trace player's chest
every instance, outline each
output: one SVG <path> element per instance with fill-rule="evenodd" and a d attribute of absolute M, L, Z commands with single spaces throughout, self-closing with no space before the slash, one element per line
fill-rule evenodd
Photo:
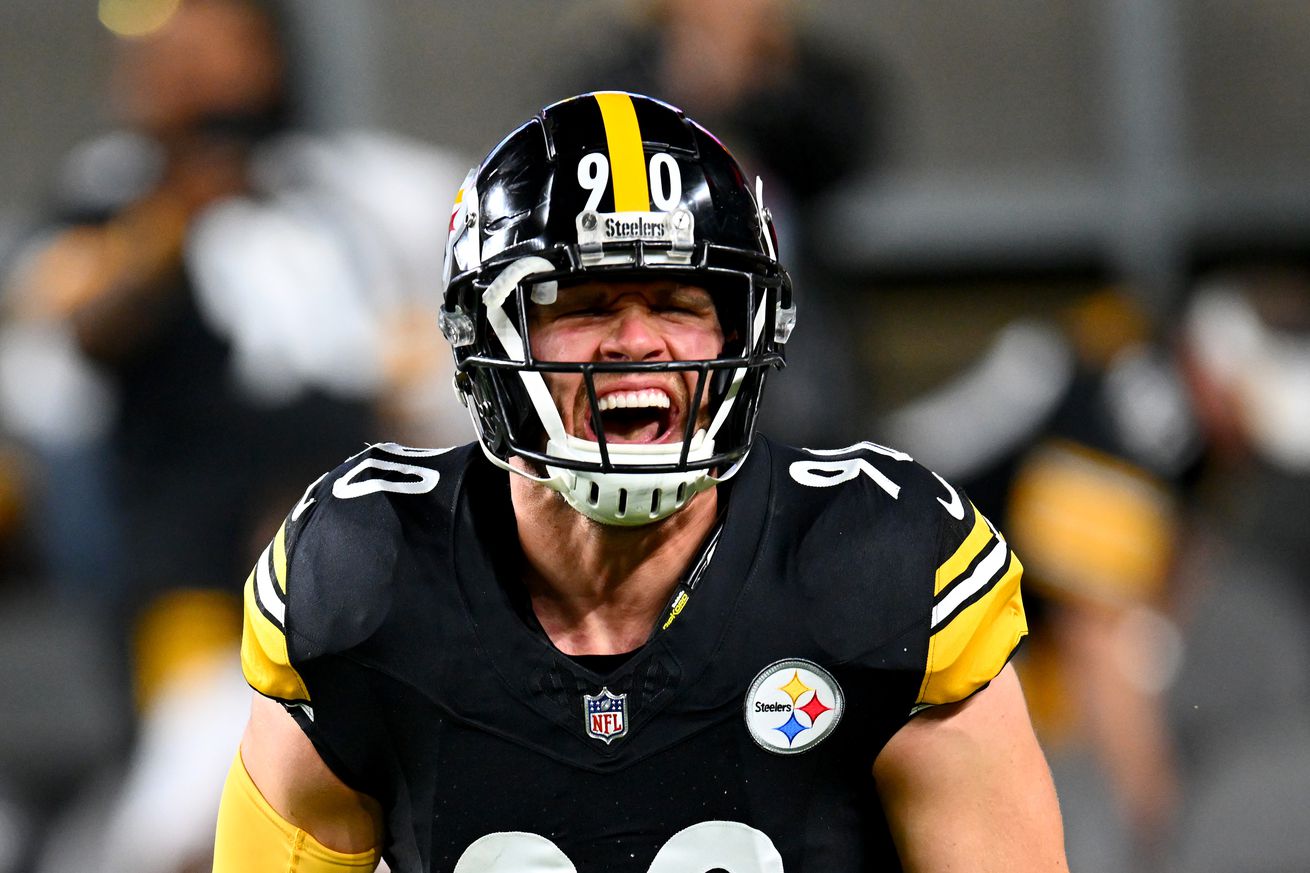
<path fill-rule="evenodd" d="M 625 669 L 600 678 L 551 658 L 527 659 L 511 674 L 473 648 L 453 655 L 423 690 L 408 685 L 392 710 L 403 714 L 403 724 L 392 725 L 402 772 L 410 775 L 391 800 L 407 808 L 417 845 L 430 847 L 430 870 L 481 873 L 546 870 L 582 873 L 673 873 L 721 869 L 734 873 L 878 870 L 884 829 L 869 770 L 879 742 L 903 697 L 890 679 L 875 671 L 833 665 L 799 639 L 776 630 L 754 646 L 725 645 L 707 667 L 692 673 L 676 651 L 657 647 Z"/>
<path fill-rule="evenodd" d="M 777 682 L 777 693 L 756 692 L 751 724 L 744 712 L 723 713 L 702 729 L 638 758 L 590 756 L 564 742 L 551 748 L 529 746 L 486 725 L 470 724 L 436 711 L 427 714 L 428 728 L 405 753 L 414 757 L 402 771 L 431 774 L 424 782 L 405 785 L 403 803 L 413 809 L 417 843 L 430 845 L 431 870 L 488 873 L 545 870 L 585 873 L 674 873 L 685 870 L 725 869 L 731 873 L 861 869 L 864 838 L 876 809 L 866 755 L 850 737 L 838 738 L 839 710 L 823 703 L 797 708 L 794 700 L 820 701 L 820 696 Z M 605 719 L 578 705 L 578 734 L 601 747 L 626 741 L 626 713 Z M 682 714 L 674 706 L 644 726 L 646 731 L 672 730 Z M 778 698 L 794 701 L 791 712 L 783 712 Z"/>

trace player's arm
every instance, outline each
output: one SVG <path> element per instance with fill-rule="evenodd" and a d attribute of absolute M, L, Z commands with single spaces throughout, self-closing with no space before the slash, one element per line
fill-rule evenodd
<path fill-rule="evenodd" d="M 280 704 L 256 694 L 246 730 L 224 788 L 216 834 L 214 873 L 331 873 L 374 870 L 378 860 L 382 823 L 381 809 L 374 800 L 349 788 L 329 770 L 298 725 Z"/>
<path fill-rule="evenodd" d="M 1066 869 L 1061 818 L 1050 773 L 1033 731 L 1018 679 L 1009 661 L 1028 630 L 1020 589 L 1022 566 L 1002 536 L 971 504 L 962 512 L 943 515 L 922 683 L 911 710 L 917 713 L 887 742 L 875 762 L 874 774 L 887 819 L 906 870 L 915 873 L 934 871 L 1061 871 Z"/>
<path fill-rule="evenodd" d="M 285 629 L 298 579 L 314 580 L 314 574 L 291 574 L 294 543 L 312 513 L 302 509 L 313 505 L 315 484 L 263 553 L 246 582 L 241 658 L 244 677 L 257 692 L 246 731 L 224 787 L 215 841 L 214 873 L 322 873 L 373 870 L 377 863 L 381 816 L 377 803 L 347 787 L 323 762 L 308 737 L 278 701 L 311 703 L 312 697 L 293 659 Z"/>
<path fill-rule="evenodd" d="M 876 759 L 874 772 L 883 807 L 905 869 L 914 873 L 963 870 L 982 872 L 1067 871 L 1058 801 L 1047 764 L 1034 734 L 1017 676 L 1009 665 L 986 688 L 962 702 L 933 706 L 909 721 L 891 739 Z"/>

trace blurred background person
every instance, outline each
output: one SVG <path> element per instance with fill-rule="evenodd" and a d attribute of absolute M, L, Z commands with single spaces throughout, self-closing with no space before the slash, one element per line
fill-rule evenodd
<path fill-rule="evenodd" d="M 1305 801 L 1310 769 L 1310 237 L 1303 246 L 1277 251 L 1259 239 L 1237 249 L 1211 251 L 1202 258 L 1179 326 L 1186 370 L 1211 449 L 1194 493 L 1187 587 L 1180 595 L 1180 608 L 1188 654 L 1178 678 L 1171 714 L 1187 779 L 1174 869 L 1209 873 L 1237 869 L 1296 870 L 1310 862 L 1310 822 Z"/>
<path fill-rule="evenodd" d="M 794 281 L 807 292 L 799 305 L 793 360 L 770 383 L 775 405 L 763 411 L 762 429 L 803 445 L 846 445 L 859 439 L 857 423 L 861 417 L 854 336 L 849 331 L 850 290 L 828 266 L 817 212 L 825 197 L 873 164 L 876 149 L 871 145 L 882 116 L 870 71 L 876 69 L 873 56 L 851 57 L 837 50 L 804 21 L 804 8 L 791 0 L 649 0 L 628 7 L 628 18 L 615 22 L 617 36 L 588 48 L 591 57 L 563 78 L 560 94 L 613 88 L 647 94 L 679 106 L 717 131 L 741 161 L 763 177 L 769 203 L 788 232 L 779 245 L 788 252 Z"/>
<path fill-rule="evenodd" d="M 1024 556 L 1027 611 L 1034 631 L 1019 661 L 1037 727 L 1050 753 L 1067 819 L 1070 854 L 1105 870 L 1158 869 L 1170 847 L 1181 795 L 1166 695 L 1182 657 L 1176 610 L 1175 566 L 1183 539 L 1183 501 L 1204 446 L 1173 342 L 1123 288 L 1105 287 L 1081 294 L 1049 316 L 1023 315 L 1005 324 L 975 362 L 943 384 L 886 415 L 883 429 L 892 443 L 916 445 L 923 460 L 962 484 L 979 507 L 1003 519 L 1016 552 Z M 962 430 L 973 435 L 962 450 L 951 450 L 948 439 Z"/>
<path fill-rule="evenodd" d="M 463 174 L 463 160 L 427 147 L 370 131 L 309 132 L 298 114 L 295 59 L 282 6 L 253 0 L 186 0 L 136 6 L 161 13 L 146 31 L 117 39 L 109 83 L 112 111 L 121 128 L 75 149 L 62 169 L 54 219 L 21 249 L 6 277 L 4 342 L 0 357 L 0 409 L 42 464 L 38 542 L 64 604 L 103 623 L 112 648 L 88 666 L 102 684 L 130 690 L 138 718 L 125 706 L 114 713 L 136 736 L 123 785 L 89 801 L 95 822 L 86 826 L 99 869 L 168 869 L 192 855 L 203 863 L 226 761 L 214 770 L 204 751 L 229 746 L 244 720 L 244 694 L 232 671 L 240 629 L 240 586 L 262 543 L 308 482 L 374 440 L 459 443 L 472 431 L 454 398 L 433 312 L 450 199 Z M 51 869 L 75 867 L 80 847 L 60 835 Z"/>

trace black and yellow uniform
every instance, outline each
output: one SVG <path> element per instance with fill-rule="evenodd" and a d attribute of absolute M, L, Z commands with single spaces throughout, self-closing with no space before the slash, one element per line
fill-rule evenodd
<path fill-rule="evenodd" d="M 506 474 L 486 463 L 476 445 L 438 452 L 375 445 L 310 487 L 247 582 L 243 668 L 255 689 L 283 702 L 341 780 L 380 801 L 386 816 L 385 857 L 397 873 L 529 873 L 535 869 L 603 873 L 721 869 L 734 873 L 899 870 L 873 782 L 871 764 L 888 739 L 922 706 L 961 700 L 990 682 L 1027 632 L 1018 587 L 1021 568 L 1007 544 L 961 494 L 902 454 L 869 443 L 832 453 L 802 452 L 761 439 L 731 484 L 722 521 L 643 647 L 625 659 L 573 659 L 556 651 L 535 620 L 523 590 Z"/>

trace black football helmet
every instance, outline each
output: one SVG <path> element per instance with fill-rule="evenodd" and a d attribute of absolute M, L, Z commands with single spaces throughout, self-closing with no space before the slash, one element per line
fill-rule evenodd
<path fill-rule="evenodd" d="M 505 138 L 469 173 L 456 198 L 446 253 L 441 329 L 453 347 L 458 370 L 456 387 L 471 413 L 485 454 L 497 465 L 535 479 L 562 493 L 574 508 L 599 522 L 634 526 L 669 516 L 699 492 L 732 475 L 749 451 L 766 371 L 784 364 L 783 348 L 795 321 L 790 279 L 776 257 L 776 238 L 758 179 L 753 186 L 720 141 L 673 106 L 641 95 L 598 91 L 553 104 Z M 534 359 L 528 334 L 528 306 L 553 302 L 560 286 L 575 281 L 627 281 L 667 277 L 709 290 L 726 340 L 722 354 L 711 360 L 646 362 L 544 361 Z M 594 421 L 602 419 L 594 379 L 599 372 L 694 371 L 693 411 L 708 404 L 708 417 L 689 414 L 680 441 L 651 444 L 608 441 L 598 425 L 595 441 L 567 433 L 542 373 L 581 373 Z M 529 461 L 534 474 L 508 463 L 514 455 Z"/>

